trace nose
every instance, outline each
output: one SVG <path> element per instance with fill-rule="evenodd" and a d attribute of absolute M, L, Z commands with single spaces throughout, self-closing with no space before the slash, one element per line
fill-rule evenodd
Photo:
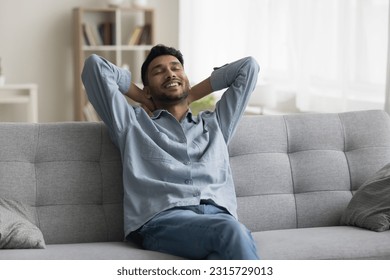
<path fill-rule="evenodd" d="M 166 74 L 166 79 L 171 79 L 175 77 L 176 77 L 176 73 L 170 69 L 167 69 Z"/>

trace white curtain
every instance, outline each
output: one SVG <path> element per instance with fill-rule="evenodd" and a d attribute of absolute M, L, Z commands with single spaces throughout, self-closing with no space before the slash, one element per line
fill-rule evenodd
<path fill-rule="evenodd" d="M 389 4 L 389 0 L 180 0 L 180 15 L 179 46 L 185 57 L 186 69 L 192 81 L 197 82 L 209 75 L 211 68 L 250 54 L 258 60 L 261 68 L 260 83 L 272 84 L 276 90 L 275 94 L 287 93 L 295 95 L 297 108 L 302 111 L 336 112 L 365 109 L 383 109 L 385 101 Z"/>

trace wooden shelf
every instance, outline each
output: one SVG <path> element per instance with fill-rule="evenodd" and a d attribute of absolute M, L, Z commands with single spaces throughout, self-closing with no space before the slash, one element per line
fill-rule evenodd
<path fill-rule="evenodd" d="M 29 108 L 27 119 L 28 122 L 32 122 L 37 123 L 38 121 L 38 109 L 37 94 L 38 86 L 35 84 L 7 84 L 0 87 L 0 104 L 27 104 Z"/>
<path fill-rule="evenodd" d="M 90 52 L 97 51 L 97 52 L 104 51 L 149 51 L 152 47 L 152 45 L 125 45 L 115 46 L 107 45 L 103 45 L 101 46 L 82 46 L 82 51 Z"/>
<path fill-rule="evenodd" d="M 74 120 L 83 121 L 87 120 L 84 110 L 88 104 L 87 97 L 81 79 L 81 74 L 86 57 L 94 53 L 104 57 L 108 60 L 120 67 L 125 65 L 129 66 L 132 72 L 133 82 L 141 83 L 140 71 L 141 65 L 147 54 L 154 44 L 155 40 L 154 31 L 155 27 L 154 20 L 154 9 L 150 8 L 127 7 L 121 8 L 93 8 L 78 7 L 73 10 L 74 30 L 74 79 L 75 83 L 74 88 Z M 136 44 L 129 45 L 130 39 L 134 34 L 137 28 L 142 28 L 144 33 L 144 37 L 140 37 Z"/>

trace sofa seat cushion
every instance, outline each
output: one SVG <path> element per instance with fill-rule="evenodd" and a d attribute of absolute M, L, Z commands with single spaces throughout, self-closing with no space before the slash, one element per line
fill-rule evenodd
<path fill-rule="evenodd" d="M 292 259 L 301 260 L 314 259 L 318 259 L 322 260 L 327 259 L 390 259 L 390 231 L 382 232 L 376 232 L 356 227 L 344 226 L 335 226 L 333 227 L 326 227 L 306 228 L 279 230 L 256 232 L 253 235 L 258 247 L 260 258 L 265 259 L 285 260 Z"/>
<path fill-rule="evenodd" d="M 54 244 L 46 245 L 46 249 L 39 250 L 23 249 L 11 249 L 1 250 L 0 259 L 5 260 L 143 260 L 147 259 L 154 260 L 175 259 L 179 259 L 181 258 L 170 255 L 141 249 L 132 243 L 128 242 L 98 242 L 94 243 L 85 243 L 63 244 Z"/>

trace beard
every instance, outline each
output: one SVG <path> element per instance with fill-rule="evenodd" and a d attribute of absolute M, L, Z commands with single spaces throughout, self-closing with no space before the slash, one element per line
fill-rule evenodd
<path fill-rule="evenodd" d="M 152 95 L 152 99 L 157 103 L 168 105 L 172 105 L 179 104 L 183 102 L 187 102 L 187 99 L 189 95 L 190 87 L 188 81 L 182 81 L 177 81 L 182 85 L 181 90 L 175 91 L 165 90 L 160 88 L 154 87 L 150 88 L 153 93 L 150 95 Z"/>
<path fill-rule="evenodd" d="M 169 95 L 165 93 L 163 93 L 155 94 L 153 97 L 154 100 L 159 103 L 170 104 L 172 104 L 171 105 L 180 103 L 186 100 L 189 94 L 189 91 L 185 91 L 178 95 Z"/>

